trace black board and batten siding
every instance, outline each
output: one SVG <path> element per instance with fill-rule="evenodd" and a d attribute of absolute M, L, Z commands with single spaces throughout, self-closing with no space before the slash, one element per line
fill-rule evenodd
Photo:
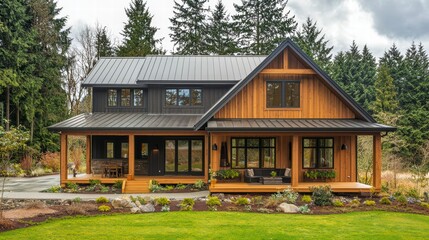
<path fill-rule="evenodd" d="M 141 107 L 136 107 L 132 106 L 128 107 L 124 107 L 120 106 L 119 101 L 120 103 L 120 89 L 114 88 L 99 88 L 93 87 L 93 112 L 143 112 L 147 112 L 148 98 L 148 91 L 147 89 L 143 89 L 143 106 Z M 113 107 L 108 107 L 108 103 L 107 96 L 108 89 L 117 89 L 118 91 L 118 99 L 117 106 Z M 132 90 L 131 91 L 136 88 L 128 88 Z M 130 100 L 133 101 L 133 99 Z"/>

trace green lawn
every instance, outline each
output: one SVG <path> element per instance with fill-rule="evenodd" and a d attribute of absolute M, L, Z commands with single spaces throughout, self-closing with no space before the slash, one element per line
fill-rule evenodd
<path fill-rule="evenodd" d="M 244 213 L 230 212 L 171 212 L 163 213 L 85 217 L 81 217 L 55 220 L 35 226 L 3 233 L 0 234 L 0 239 L 120 239 L 267 239 L 411 239 L 429 239 L 429 216 L 411 214 L 387 212 L 358 212 L 336 215 L 305 215 Z"/>

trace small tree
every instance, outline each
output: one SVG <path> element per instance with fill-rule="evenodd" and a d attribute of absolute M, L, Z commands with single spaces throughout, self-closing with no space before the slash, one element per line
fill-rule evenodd
<path fill-rule="evenodd" d="M 29 139 L 29 133 L 18 128 L 11 127 L 9 131 L 5 131 L 3 127 L 0 125 L 0 170 L 3 177 L 3 181 L 1 186 L 0 209 L 0 218 L 3 218 L 3 203 L 4 189 L 9 167 L 14 156 L 18 151 L 26 147 L 26 143 Z"/>

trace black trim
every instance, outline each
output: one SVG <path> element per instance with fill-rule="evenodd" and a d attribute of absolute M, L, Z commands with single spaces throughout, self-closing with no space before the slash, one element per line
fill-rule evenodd
<path fill-rule="evenodd" d="M 230 150 L 231 168 L 234 169 L 244 169 L 248 168 L 248 165 L 247 152 L 249 148 L 254 149 L 259 149 L 259 164 L 258 168 L 269 169 L 274 169 L 276 168 L 277 160 L 277 141 L 276 137 L 231 137 L 230 142 L 230 146 L 231 152 Z M 238 167 L 233 167 L 232 160 L 233 159 L 232 150 L 233 148 L 240 149 L 244 149 L 245 151 L 245 157 L 244 168 Z M 264 168 L 263 167 L 262 150 L 264 149 L 274 149 L 274 167 Z M 263 139 L 274 139 L 274 147 L 265 147 L 261 144 Z M 248 147 L 247 144 L 247 140 L 250 139 L 258 139 L 259 141 L 258 147 Z M 233 139 L 244 139 L 245 141 L 244 146 L 239 146 L 233 147 L 232 143 Z"/>
<path fill-rule="evenodd" d="M 216 127 L 210 128 L 208 127 L 204 130 L 214 132 L 267 132 L 271 131 L 280 132 L 328 132 L 326 133 L 333 132 L 345 132 L 343 133 L 352 132 L 372 133 L 381 132 L 392 132 L 396 130 L 396 128 L 339 128 L 248 128 L 242 127 L 244 128 L 234 127 Z"/>
<path fill-rule="evenodd" d="M 161 161 L 164 161 L 164 169 L 165 175 L 187 175 L 185 176 L 192 175 L 204 175 L 205 169 L 205 148 L 204 137 L 163 137 L 164 147 L 164 159 L 161 159 Z M 192 171 L 192 141 L 196 141 L 194 140 L 201 141 L 202 145 L 202 167 L 201 171 Z M 178 158 L 179 150 L 179 141 L 182 140 L 188 141 L 188 171 L 179 171 L 178 167 L 179 157 Z M 175 167 L 174 171 L 168 171 L 167 173 L 166 166 L 167 166 L 166 161 L 166 146 L 165 142 L 167 141 L 174 141 L 175 147 L 175 157 L 174 161 Z"/>
<path fill-rule="evenodd" d="M 266 108 L 274 109 L 276 108 L 295 109 L 299 109 L 301 106 L 301 80 L 288 80 L 284 79 L 286 80 L 266 80 L 265 83 L 265 94 L 266 104 Z M 281 96 L 280 102 L 281 100 L 281 106 L 279 107 L 275 107 L 268 106 L 268 93 L 267 91 L 269 82 L 270 83 L 280 83 L 281 85 Z M 286 106 L 286 84 L 289 83 L 298 83 L 299 92 L 299 97 L 298 102 L 299 106 L 296 107 Z"/>

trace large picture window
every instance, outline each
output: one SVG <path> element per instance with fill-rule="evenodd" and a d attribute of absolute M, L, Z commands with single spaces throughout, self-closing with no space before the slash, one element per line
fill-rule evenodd
<path fill-rule="evenodd" d="M 267 81 L 266 86 L 266 104 L 267 108 L 300 108 L 300 81 L 291 81 L 283 80 L 281 81 Z"/>
<path fill-rule="evenodd" d="M 231 152 L 232 168 L 275 168 L 276 154 L 276 145 L 275 138 L 231 138 Z"/>
<path fill-rule="evenodd" d="M 165 140 L 165 172 L 168 174 L 197 174 L 199 175 L 203 173 L 203 139 L 195 139 L 181 138 L 179 139 L 173 139 Z"/>
<path fill-rule="evenodd" d="M 333 138 L 303 138 L 303 146 L 302 144 L 303 152 L 303 168 L 334 168 L 334 142 Z"/>
<path fill-rule="evenodd" d="M 109 89 L 108 92 L 108 105 L 109 107 L 113 107 L 117 106 L 117 90 L 115 89 Z"/>
<path fill-rule="evenodd" d="M 202 104 L 202 89 L 201 89 L 200 89 L 178 88 L 180 89 L 166 89 L 165 94 L 165 105 L 168 106 L 201 106 Z"/>

